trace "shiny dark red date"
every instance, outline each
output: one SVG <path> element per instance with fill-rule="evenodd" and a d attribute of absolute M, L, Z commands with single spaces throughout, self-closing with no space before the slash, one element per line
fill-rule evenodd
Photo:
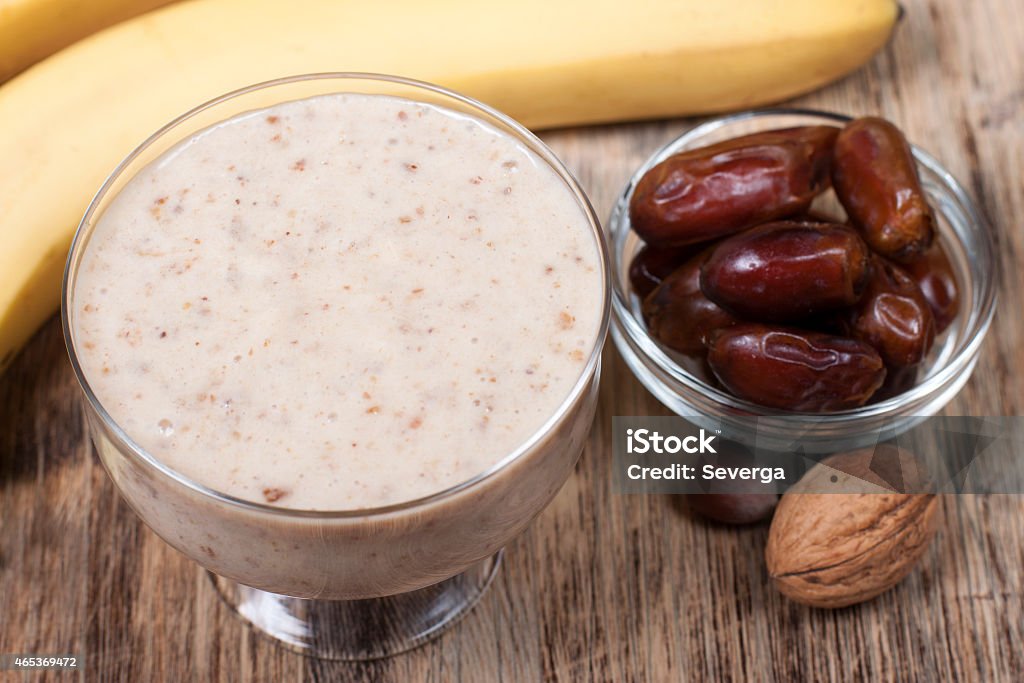
<path fill-rule="evenodd" d="M 697 243 L 731 234 L 752 226 L 806 210 L 815 196 L 828 188 L 833 145 L 839 130 L 830 126 L 809 126 L 756 133 L 674 155 L 649 170 L 636 185 L 630 204 L 630 217 L 633 229 L 650 245 L 675 246 Z"/>
<path fill-rule="evenodd" d="M 779 500 L 779 495 L 772 493 L 719 493 L 715 494 L 686 494 L 686 503 L 689 508 L 701 515 L 724 524 L 742 525 L 755 523 L 771 516 Z"/>
<path fill-rule="evenodd" d="M 919 371 L 918 366 L 910 366 L 902 368 L 888 369 L 886 377 L 882 385 L 871 398 L 870 403 L 876 403 L 884 401 L 909 391 L 917 382 Z"/>
<path fill-rule="evenodd" d="M 901 368 L 915 365 L 923 360 L 934 342 L 935 326 L 930 307 L 920 289 L 908 273 L 895 264 L 879 256 L 872 258 L 871 276 L 861 302 L 849 312 L 849 331 L 853 336 L 870 344 L 877 350 L 889 368 Z"/>
<path fill-rule="evenodd" d="M 939 244 L 935 244 L 918 260 L 906 265 L 905 269 L 918 285 L 932 312 L 935 321 L 936 333 L 940 333 L 946 329 L 956 317 L 959 310 L 960 300 L 959 286 L 947 255 Z"/>
<path fill-rule="evenodd" d="M 699 355 L 705 352 L 708 338 L 714 330 L 735 324 L 737 319 L 709 300 L 703 293 L 700 286 L 701 265 L 707 257 L 707 252 L 702 252 L 678 268 L 657 287 L 643 302 L 642 313 L 650 334 L 669 348 L 688 355 Z"/>
<path fill-rule="evenodd" d="M 708 518 L 724 524 L 751 524 L 770 517 L 775 508 L 779 498 L 772 485 L 757 481 L 737 479 L 714 479 L 707 483 L 706 493 L 683 494 L 688 509 Z M 761 465 L 749 449 L 734 441 L 718 439 L 716 443 L 716 455 L 702 455 L 701 464 L 710 464 L 716 467 L 735 468 L 752 468 Z"/>
<path fill-rule="evenodd" d="M 796 321 L 857 303 L 868 277 L 869 250 L 855 230 L 839 224 L 781 221 L 762 225 L 726 239 L 715 247 L 701 269 L 701 289 L 710 300 L 739 317 L 753 321 L 776 322 Z"/>
<path fill-rule="evenodd" d="M 866 117 L 850 121 L 836 139 L 832 173 L 832 184 L 837 196 L 849 215 L 851 222 L 859 228 L 870 247 L 879 254 L 903 263 L 909 263 L 923 255 L 933 241 L 935 220 L 920 182 L 917 166 L 908 143 L 899 129 L 882 118 Z"/>
<path fill-rule="evenodd" d="M 808 412 L 826 412 L 860 407 L 868 401 L 884 380 L 886 372 L 882 359 L 874 348 L 862 341 L 814 332 L 755 324 L 742 324 L 714 332 L 710 340 L 708 363 L 723 386 L 736 396 L 770 408 Z"/>
<path fill-rule="evenodd" d="M 701 247 L 658 248 L 647 245 L 641 248 L 630 263 L 629 278 L 633 291 L 642 299 L 648 295 L 667 277 L 678 267 L 701 250 Z"/>

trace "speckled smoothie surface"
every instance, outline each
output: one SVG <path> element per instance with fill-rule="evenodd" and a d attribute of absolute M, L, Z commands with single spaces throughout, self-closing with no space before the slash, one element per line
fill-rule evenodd
<path fill-rule="evenodd" d="M 586 216 L 569 189 L 551 169 L 517 140 L 477 119 L 435 106 L 384 96 L 338 94 L 291 102 L 232 118 L 181 143 L 138 173 L 109 204 L 87 246 L 76 283 L 72 323 L 84 374 L 102 405 L 135 442 L 169 467 L 207 486 L 240 498 L 292 508 L 344 510 L 383 506 L 432 494 L 481 474 L 525 442 L 554 414 L 579 378 L 596 341 L 603 302 L 599 255 Z"/>

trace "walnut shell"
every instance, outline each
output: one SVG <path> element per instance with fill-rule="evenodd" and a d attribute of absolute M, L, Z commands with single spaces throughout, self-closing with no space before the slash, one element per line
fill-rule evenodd
<path fill-rule="evenodd" d="M 926 488 L 913 455 L 899 449 L 883 446 L 831 457 L 812 468 L 802 480 L 781 498 L 770 529 L 766 554 L 767 568 L 776 588 L 791 600 L 817 607 L 837 608 L 868 600 L 891 588 L 908 575 L 927 548 L 937 529 L 939 498 L 933 493 L 919 493 Z M 892 485 L 893 479 L 875 473 L 902 469 L 899 488 Z M 820 493 L 829 490 L 855 490 L 847 493 Z M 879 460 L 889 463 L 887 467 L 879 467 Z M 916 492 L 903 493 L 897 489 Z"/>

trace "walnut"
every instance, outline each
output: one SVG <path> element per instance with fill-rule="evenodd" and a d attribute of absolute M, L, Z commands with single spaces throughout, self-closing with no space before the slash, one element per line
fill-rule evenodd
<path fill-rule="evenodd" d="M 841 607 L 869 600 L 896 585 L 911 572 L 936 533 L 940 498 L 930 491 L 917 460 L 906 451 L 888 445 L 830 457 L 814 467 L 780 501 L 771 526 L 766 553 L 767 568 L 776 588 L 792 600 L 816 607 Z"/>

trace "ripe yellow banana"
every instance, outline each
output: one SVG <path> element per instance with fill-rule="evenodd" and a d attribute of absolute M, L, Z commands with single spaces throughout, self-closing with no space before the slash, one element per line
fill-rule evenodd
<path fill-rule="evenodd" d="M 832 80 L 862 64 L 887 41 L 898 13 L 894 0 L 731 0 L 726 4 L 699 0 L 613 0 L 486 2 L 475 0 L 392 0 L 378 3 L 353 0 L 192 0 L 151 12 L 98 33 L 49 58 L 0 87 L 0 369 L 57 305 L 60 274 L 71 233 L 94 192 L 121 158 L 155 129 L 194 105 L 235 88 L 276 77 L 316 71 L 369 71 L 399 74 L 439 83 L 483 100 L 531 126 L 542 127 L 710 112 L 748 107 L 785 98 Z"/>
<path fill-rule="evenodd" d="M 171 0 L 0 0 L 0 83 L 28 67 L 74 42 L 99 30 L 173 1 Z"/>

